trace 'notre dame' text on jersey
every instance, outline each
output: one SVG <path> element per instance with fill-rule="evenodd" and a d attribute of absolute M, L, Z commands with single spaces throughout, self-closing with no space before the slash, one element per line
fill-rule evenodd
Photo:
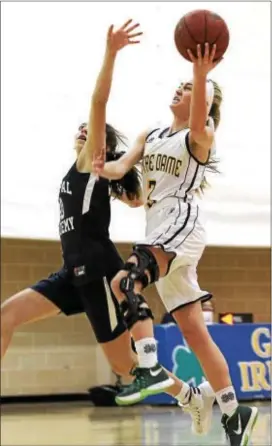
<path fill-rule="evenodd" d="M 106 272 L 110 265 L 110 254 L 116 250 L 109 238 L 110 210 L 110 182 L 102 178 L 98 178 L 92 173 L 79 173 L 75 163 L 68 172 L 62 181 L 59 194 L 60 215 L 59 232 L 61 240 L 64 263 L 67 268 L 72 269 L 83 266 L 88 266 L 88 275 L 96 277 Z"/>
<path fill-rule="evenodd" d="M 194 193 L 199 187 L 203 179 L 206 165 L 196 160 L 189 147 L 189 128 L 169 134 L 169 128 L 164 129 L 155 129 L 147 136 L 142 163 L 144 192 L 145 202 L 147 208 L 166 197 L 173 196 L 181 198 L 186 202 L 192 202 L 195 194 Z"/>

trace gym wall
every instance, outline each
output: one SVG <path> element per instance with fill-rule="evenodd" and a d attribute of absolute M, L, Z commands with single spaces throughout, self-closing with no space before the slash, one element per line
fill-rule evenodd
<path fill-rule="evenodd" d="M 37 322 L 19 329 L 15 334 L 10 348 L 2 364 L 1 389 L 2 396 L 15 395 L 34 395 L 62 393 L 84 393 L 90 386 L 114 382 L 114 377 L 96 341 L 86 318 L 81 315 L 68 318 L 61 315 L 51 319 Z M 199 267 L 199 280 L 202 288 L 211 291 L 215 298 L 214 302 L 216 314 L 230 311 L 235 312 L 248 312 L 254 314 L 254 322 L 270 322 L 270 248 L 233 248 L 207 247 Z M 60 244 L 56 242 L 36 240 L 8 239 L 2 238 L 1 243 L 1 301 L 59 268 L 61 264 Z M 157 324 L 161 319 L 164 309 L 153 285 L 145 294 L 154 312 Z M 129 244 L 116 244 L 124 259 L 129 255 L 131 247 Z"/>

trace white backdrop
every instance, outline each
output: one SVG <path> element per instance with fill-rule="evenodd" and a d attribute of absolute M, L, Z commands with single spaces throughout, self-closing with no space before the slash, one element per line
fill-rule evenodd
<path fill-rule="evenodd" d="M 205 7 L 221 14 L 229 25 L 231 37 L 230 46 L 223 62 L 211 75 L 224 89 L 223 117 L 217 135 L 218 156 L 221 160 L 221 175 L 211 179 L 213 187 L 206 195 L 203 205 L 207 211 L 209 244 L 266 246 L 270 244 L 270 50 L 270 3 L 228 2 L 152 3 L 120 2 L 104 3 L 44 3 L 4 3 L 2 5 L 1 26 L 1 69 L 2 73 L 1 132 L 2 159 L 1 168 L 1 186 L 2 236 L 54 239 L 58 238 L 58 207 L 57 196 L 61 178 L 74 160 L 73 139 L 79 123 L 87 117 L 90 97 L 103 54 L 106 29 L 112 23 L 119 25 L 130 16 L 140 22 L 145 33 L 141 45 L 123 50 L 117 63 L 112 94 L 108 109 L 108 121 L 125 133 L 131 142 L 139 132 L 158 120 L 167 123 L 171 118 L 169 106 L 174 90 L 181 79 L 191 79 L 193 67 L 178 55 L 173 42 L 174 27 L 181 16 L 190 10 Z M 144 236 L 144 213 L 142 209 L 133 210 L 115 201 L 112 214 L 111 235 L 114 241 L 133 241 Z"/>

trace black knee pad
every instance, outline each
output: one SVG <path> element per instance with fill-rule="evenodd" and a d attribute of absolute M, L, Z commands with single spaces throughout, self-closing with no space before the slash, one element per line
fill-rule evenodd
<path fill-rule="evenodd" d="M 129 330 L 131 329 L 136 322 L 145 320 L 150 319 L 154 319 L 152 312 L 148 306 L 143 296 L 139 294 L 134 294 L 133 292 L 134 296 L 134 300 L 130 297 L 128 300 L 124 300 L 120 305 L 121 312 Z"/>
<path fill-rule="evenodd" d="M 147 247 L 140 245 L 136 245 L 132 253 L 137 259 L 137 265 L 131 262 L 126 262 L 123 269 L 129 272 L 129 276 L 135 283 L 135 280 L 140 281 L 144 288 L 149 284 L 151 284 L 159 279 L 159 268 L 156 260 L 153 254 Z M 150 279 L 146 273 L 145 270 L 149 271 Z"/>
<path fill-rule="evenodd" d="M 144 288 L 148 285 L 158 280 L 159 276 L 159 269 L 154 255 L 144 246 L 139 245 L 134 248 L 132 255 L 133 255 L 137 258 L 137 265 L 131 262 L 126 263 L 123 269 L 128 271 L 128 275 L 120 281 L 120 291 L 126 296 L 126 300 L 120 305 L 124 319 L 129 329 L 139 320 L 153 319 L 153 315 L 146 302 L 143 296 L 135 293 L 134 291 L 135 281 L 140 281 Z M 150 275 L 150 280 L 145 271 L 146 269 Z"/>

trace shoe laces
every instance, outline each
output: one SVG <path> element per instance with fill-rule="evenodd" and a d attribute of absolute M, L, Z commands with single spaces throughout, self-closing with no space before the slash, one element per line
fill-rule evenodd
<path fill-rule="evenodd" d="M 142 376 L 142 369 L 141 369 L 138 367 L 134 368 L 131 372 L 131 374 L 137 378 L 138 377 Z"/>
<path fill-rule="evenodd" d="M 197 423 L 200 424 L 201 420 L 201 415 L 199 407 L 187 404 L 188 405 L 183 405 L 183 409 L 185 413 L 186 412 L 192 415 L 192 416 Z"/>
<path fill-rule="evenodd" d="M 135 368 L 132 372 L 131 374 L 134 376 L 135 376 L 135 380 L 133 381 L 133 385 L 134 385 L 138 388 L 140 388 L 145 385 L 145 380 L 146 382 L 145 376 L 143 372 L 143 369 L 139 368 Z"/>
<path fill-rule="evenodd" d="M 193 387 L 190 387 L 190 393 L 188 396 L 188 401 L 187 403 L 183 405 L 184 411 L 190 414 L 199 425 L 201 422 L 201 409 L 198 404 L 194 402 Z"/>

